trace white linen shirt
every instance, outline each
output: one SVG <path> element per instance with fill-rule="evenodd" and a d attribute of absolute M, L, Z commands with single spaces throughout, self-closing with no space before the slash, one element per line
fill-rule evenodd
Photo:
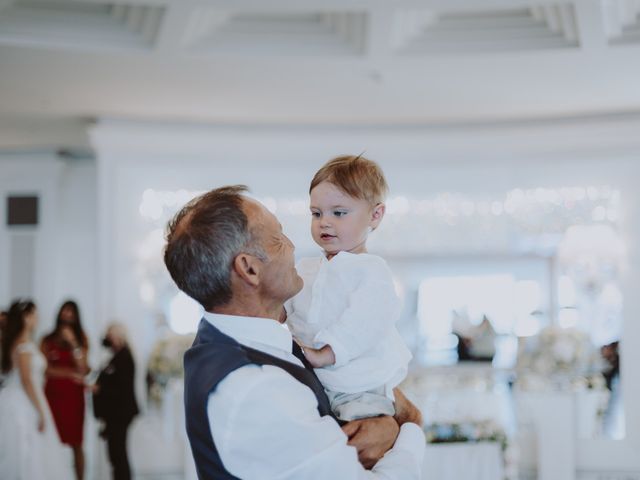
<path fill-rule="evenodd" d="M 400 301 L 396 295 L 391 272 L 384 260 L 376 255 L 341 252 L 328 261 L 325 257 L 303 258 L 297 263 L 296 269 L 305 282 L 301 292 L 285 304 L 287 312 L 287 323 L 294 336 L 304 344 L 316 348 L 329 344 L 335 355 L 335 365 L 314 370 L 327 390 L 348 393 L 358 393 L 385 386 L 390 397 L 392 391 L 406 376 L 411 355 L 395 326 L 400 310 Z"/>
<path fill-rule="evenodd" d="M 394 446 L 369 472 L 358 462 L 356 449 L 347 445 L 347 436 L 330 416 L 320 417 L 317 407 L 317 399 L 310 389 L 280 368 L 269 365 L 246 365 L 228 374 L 209 395 L 207 410 L 210 429 L 223 464 L 232 475 L 248 480 L 340 479 L 345 480 L 383 479 L 388 480 L 420 480 L 426 438 L 420 428 L 414 423 L 403 424 Z M 288 330 L 273 319 L 242 317 L 205 313 L 205 319 L 225 334 L 242 344 L 302 366 L 301 362 L 292 353 L 292 337 Z"/>

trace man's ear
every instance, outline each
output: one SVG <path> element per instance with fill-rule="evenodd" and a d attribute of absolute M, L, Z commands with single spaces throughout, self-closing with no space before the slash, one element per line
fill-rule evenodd
<path fill-rule="evenodd" d="M 260 282 L 260 274 L 262 263 L 257 257 L 244 253 L 240 253 L 235 258 L 233 262 L 233 270 L 238 275 L 241 280 L 254 287 L 258 286 Z"/>
<path fill-rule="evenodd" d="M 379 203 L 375 205 L 371 214 L 371 221 L 370 225 L 374 231 L 377 228 L 384 216 L 386 209 L 385 203 Z"/>

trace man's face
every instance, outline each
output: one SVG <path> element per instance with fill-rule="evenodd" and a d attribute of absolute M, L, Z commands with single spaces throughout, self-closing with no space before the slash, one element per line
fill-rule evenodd
<path fill-rule="evenodd" d="M 245 205 L 245 212 L 248 218 L 249 228 L 253 231 L 268 257 L 261 272 L 260 280 L 262 293 L 266 297 L 283 303 L 301 290 L 304 282 L 295 269 L 294 246 L 282 230 L 282 226 L 274 215 L 261 204 L 247 198 Z"/>

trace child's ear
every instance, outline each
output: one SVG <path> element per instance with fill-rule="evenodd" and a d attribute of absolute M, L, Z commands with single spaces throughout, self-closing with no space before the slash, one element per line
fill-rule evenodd
<path fill-rule="evenodd" d="M 375 230 L 378 226 L 384 216 L 386 209 L 385 203 L 379 203 L 374 206 L 371 216 L 371 227 Z"/>

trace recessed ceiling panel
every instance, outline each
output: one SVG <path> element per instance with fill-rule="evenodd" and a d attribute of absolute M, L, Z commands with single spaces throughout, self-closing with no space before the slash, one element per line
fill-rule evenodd
<path fill-rule="evenodd" d="M 143 49 L 151 47 L 159 30 L 164 12 L 164 7 L 93 2 L 89 3 L 80 1 L 50 1 L 19 0 L 0 11 L 0 43 L 11 44 L 86 49 L 90 48 Z"/>
<path fill-rule="evenodd" d="M 398 12 L 395 19 L 393 46 L 399 54 L 432 54 L 517 51 L 576 47 L 578 43 L 578 35 L 574 7 L 569 4 L 562 4 L 513 9 L 451 12 L 415 11 Z"/>
<path fill-rule="evenodd" d="M 607 2 L 603 4 L 603 18 L 605 31 L 610 45 L 640 44 L 640 0 L 616 0 Z"/>
<path fill-rule="evenodd" d="M 204 53 L 224 53 L 294 55 L 324 54 L 329 55 L 357 55 L 363 51 L 366 23 L 366 17 L 363 13 L 351 12 L 270 13 L 250 12 L 242 13 L 224 12 L 202 8 L 192 16 L 186 35 L 186 42 L 189 50 Z"/>

